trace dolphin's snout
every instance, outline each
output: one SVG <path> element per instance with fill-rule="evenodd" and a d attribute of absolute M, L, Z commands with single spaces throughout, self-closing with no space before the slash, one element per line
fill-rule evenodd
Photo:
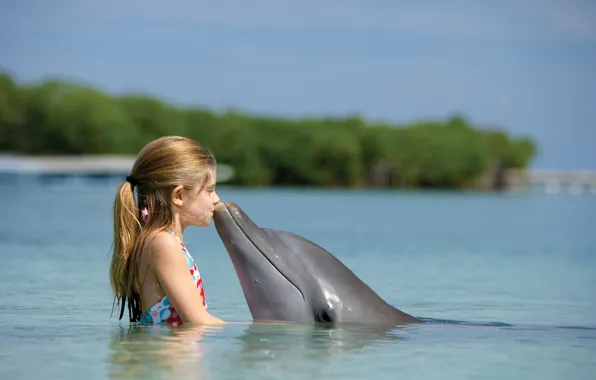
<path fill-rule="evenodd" d="M 234 210 L 238 209 L 238 206 L 233 202 L 228 202 L 219 202 L 215 205 L 214 210 L 215 214 L 226 210 L 230 212 L 231 214 Z"/>
<path fill-rule="evenodd" d="M 238 205 L 237 207 L 236 203 L 229 201 L 223 202 L 223 204 L 230 210 L 238 208 Z"/>
<path fill-rule="evenodd" d="M 215 206 L 214 208 L 214 212 L 220 212 L 226 209 L 226 204 L 222 202 L 218 202 Z"/>
<path fill-rule="evenodd" d="M 227 201 L 217 203 L 214 208 L 214 218 L 216 225 L 226 223 L 233 221 L 236 225 L 240 226 L 242 225 L 241 229 L 245 229 L 246 223 L 252 224 L 252 222 L 246 215 L 242 209 L 234 202 Z"/>
<path fill-rule="evenodd" d="M 226 208 L 229 210 L 235 209 L 239 207 L 235 204 L 236 203 L 229 201 L 225 201 L 227 202 L 218 202 L 215 206 L 215 210 L 221 210 Z"/>

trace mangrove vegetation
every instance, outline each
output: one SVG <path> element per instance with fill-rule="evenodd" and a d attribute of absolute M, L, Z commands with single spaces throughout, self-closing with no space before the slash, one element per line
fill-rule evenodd
<path fill-rule="evenodd" d="M 536 143 L 527 138 L 513 138 L 502 130 L 472 126 L 464 117 L 454 116 L 443 121 L 418 121 L 406 125 L 374 123 L 357 116 L 338 118 L 311 117 L 297 118 L 269 117 L 231 111 L 217 113 L 203 108 L 174 106 L 156 98 L 142 94 L 109 95 L 96 89 L 70 82 L 52 80 L 19 86 L 9 75 L 0 74 L 0 152 L 29 155 L 134 154 L 149 141 L 163 135 L 182 135 L 195 139 L 211 149 L 219 162 L 234 168 L 233 184 L 241 186 L 271 186 L 276 185 L 338 187 L 461 188 L 478 187 L 487 176 L 497 176 L 508 168 L 525 169 L 537 153 Z"/>

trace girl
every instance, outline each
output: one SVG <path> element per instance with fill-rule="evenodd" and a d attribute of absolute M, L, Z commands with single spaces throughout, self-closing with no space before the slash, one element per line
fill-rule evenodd
<path fill-rule="evenodd" d="M 180 324 L 185 323 L 208 324 L 219 324 L 224 322 L 208 313 L 202 280 L 197 265 L 183 243 L 183 233 L 187 226 L 208 226 L 213 215 L 214 207 L 220 200 L 215 192 L 216 164 L 214 156 L 205 148 L 193 140 L 177 136 L 166 136 L 153 141 L 144 146 L 135 161 L 131 173 L 117 190 L 114 205 L 114 235 L 113 254 L 110 270 L 110 282 L 115 295 L 115 306 L 120 305 L 120 320 L 123 315 L 126 302 L 128 306 L 130 322 L 145 324 Z M 137 201 L 133 195 L 136 189 Z"/>

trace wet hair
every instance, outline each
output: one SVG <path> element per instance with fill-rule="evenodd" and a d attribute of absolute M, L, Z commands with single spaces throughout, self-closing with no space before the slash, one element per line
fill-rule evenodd
<path fill-rule="evenodd" d="M 181 185 L 188 190 L 198 189 L 199 192 L 212 181 L 216 163 L 214 156 L 207 148 L 188 138 L 177 136 L 165 136 L 150 142 L 141 149 L 134 163 L 130 173 L 117 189 L 113 207 L 114 227 L 113 253 L 109 272 L 110 282 L 115 297 L 113 309 L 120 305 L 119 319 L 122 319 L 127 301 L 131 323 L 139 321 L 141 316 L 140 296 L 141 284 L 139 280 L 139 262 L 145 242 L 157 233 L 164 230 L 173 224 L 175 214 L 171 199 L 172 190 Z M 141 213 L 145 207 L 150 217 L 144 222 Z M 137 193 L 137 199 L 135 199 L 135 188 Z"/>

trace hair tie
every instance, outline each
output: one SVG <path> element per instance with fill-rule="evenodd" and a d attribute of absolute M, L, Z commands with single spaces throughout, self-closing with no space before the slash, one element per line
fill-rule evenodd
<path fill-rule="evenodd" d="M 138 179 L 137 181 L 134 177 L 130 176 L 127 176 L 126 179 L 126 181 L 130 183 L 133 187 L 139 184 Z"/>
<path fill-rule="evenodd" d="M 145 208 L 143 208 L 141 212 L 143 223 L 146 223 L 148 216 L 148 210 L 146 206 Z"/>

